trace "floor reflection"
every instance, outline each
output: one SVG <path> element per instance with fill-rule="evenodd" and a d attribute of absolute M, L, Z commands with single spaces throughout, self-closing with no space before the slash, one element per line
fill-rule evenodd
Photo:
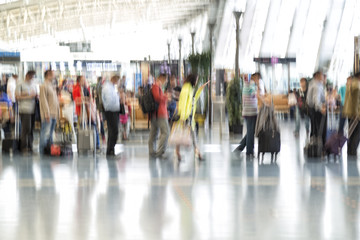
<path fill-rule="evenodd" d="M 207 143 L 203 151 L 207 161 L 199 162 L 193 159 L 193 152 L 183 149 L 184 161 L 179 163 L 172 155 L 166 160 L 148 159 L 146 145 L 129 145 L 121 147 L 122 151 L 117 158 L 107 159 L 103 156 L 82 155 L 64 158 L 43 158 L 36 155 L 30 157 L 1 155 L 0 160 L 0 239 L 189 239 L 355 239 L 359 239 L 360 205 L 360 161 L 347 159 L 346 154 L 339 160 L 305 161 L 302 150 L 304 140 L 291 141 L 290 129 L 284 128 L 284 143 L 277 162 L 270 162 L 270 155 L 265 155 L 264 162 L 248 158 L 243 154 L 231 153 L 231 140 L 225 140 L 220 144 Z"/>

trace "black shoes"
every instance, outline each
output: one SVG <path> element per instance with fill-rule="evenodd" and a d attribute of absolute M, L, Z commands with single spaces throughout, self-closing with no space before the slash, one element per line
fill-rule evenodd
<path fill-rule="evenodd" d="M 106 156 L 115 156 L 115 152 L 113 151 L 108 151 L 107 153 L 106 151 Z"/>
<path fill-rule="evenodd" d="M 232 152 L 242 152 L 244 150 L 245 146 L 240 145 Z"/>

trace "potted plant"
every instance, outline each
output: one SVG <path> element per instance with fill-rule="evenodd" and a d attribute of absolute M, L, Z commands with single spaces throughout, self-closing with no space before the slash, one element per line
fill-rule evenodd
<path fill-rule="evenodd" d="M 188 59 L 187 59 L 191 66 L 191 72 L 198 75 L 198 79 L 199 78 L 197 87 L 202 85 L 207 82 L 209 77 L 210 63 L 210 53 L 208 50 L 207 52 L 192 54 L 189 55 Z M 206 88 L 201 95 L 199 100 L 197 103 L 197 109 L 195 117 L 195 121 L 201 126 L 204 124 L 206 113 L 207 106 L 208 102 L 207 101 L 208 95 L 207 86 Z"/>
<path fill-rule="evenodd" d="M 236 134 L 242 134 L 243 127 L 242 122 L 242 100 L 241 83 L 241 79 L 239 78 L 234 78 L 229 84 L 227 88 L 226 95 L 226 105 L 228 113 L 229 123 L 229 127 L 230 131 Z"/>

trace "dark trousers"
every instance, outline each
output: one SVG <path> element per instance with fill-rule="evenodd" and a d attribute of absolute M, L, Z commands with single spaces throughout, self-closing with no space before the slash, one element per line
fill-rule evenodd
<path fill-rule="evenodd" d="M 321 138 L 324 145 L 326 141 L 327 127 L 327 117 L 320 112 L 319 111 L 315 111 L 314 114 L 314 136 L 318 137 L 322 137 Z"/>
<path fill-rule="evenodd" d="M 35 120 L 35 115 L 33 114 L 20 114 L 21 121 L 22 125 L 21 132 L 21 142 L 20 140 L 21 145 L 21 149 L 22 151 L 27 150 L 32 150 L 33 138 L 33 132 Z"/>
<path fill-rule="evenodd" d="M 105 115 L 107 123 L 108 132 L 107 149 L 107 154 L 111 154 L 114 153 L 114 149 L 117 141 L 118 136 L 119 120 L 119 112 L 115 112 L 105 111 Z"/>
<path fill-rule="evenodd" d="M 243 138 L 240 143 L 240 145 L 237 149 L 241 150 L 242 151 L 246 146 L 246 153 L 249 154 L 254 154 L 254 139 L 256 123 L 257 116 L 251 116 L 249 117 L 245 117 L 246 126 L 247 128 L 247 132 L 245 136 Z"/>
<path fill-rule="evenodd" d="M 101 116 L 100 121 L 100 132 L 102 137 L 106 137 L 105 136 L 104 124 L 103 124 L 105 120 L 105 116 L 104 112 L 100 111 L 99 114 Z"/>
<path fill-rule="evenodd" d="M 359 144 L 360 138 L 360 125 L 358 122 L 353 132 L 349 138 L 348 141 L 348 155 L 356 156 L 357 154 L 357 149 Z M 349 129 L 352 124 L 354 120 L 353 118 L 351 121 L 349 119 Z"/>
<path fill-rule="evenodd" d="M 311 127 L 310 137 L 320 137 L 322 138 L 324 145 L 326 141 L 327 127 L 327 117 L 320 112 L 315 110 L 316 109 L 312 109 L 308 112 L 310 113 Z"/>
<path fill-rule="evenodd" d="M 341 104 L 340 108 L 340 112 L 339 127 L 338 132 L 342 134 L 344 133 L 344 128 L 346 120 L 346 116 L 345 118 L 342 113 L 343 106 Z"/>
<path fill-rule="evenodd" d="M 316 136 L 316 129 L 315 114 L 315 109 L 311 108 L 309 110 L 309 114 L 311 125 L 310 133 L 310 137 Z"/>

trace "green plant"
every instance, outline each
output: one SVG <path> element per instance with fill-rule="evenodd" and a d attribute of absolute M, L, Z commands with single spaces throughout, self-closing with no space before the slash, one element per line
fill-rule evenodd
<path fill-rule="evenodd" d="M 209 51 L 207 51 L 202 53 L 190 54 L 187 59 L 191 66 L 191 72 L 198 75 L 198 83 L 196 87 L 198 87 L 205 83 L 209 80 L 210 68 L 211 61 L 210 60 L 211 56 Z M 198 104 L 197 109 L 197 113 L 201 113 L 202 114 L 206 113 L 207 106 L 208 100 L 207 102 L 208 96 L 208 86 L 206 86 L 202 93 L 200 98 L 197 104 Z"/>
<path fill-rule="evenodd" d="M 229 121 L 229 125 L 232 126 L 241 125 L 242 123 L 242 99 L 241 84 L 241 80 L 238 78 L 234 78 L 229 84 L 227 88 L 226 97 L 226 104 L 228 112 Z"/>
<path fill-rule="evenodd" d="M 191 66 L 191 72 L 195 74 L 198 74 L 200 59 L 200 54 L 196 53 L 197 54 L 190 54 L 187 59 Z"/>

